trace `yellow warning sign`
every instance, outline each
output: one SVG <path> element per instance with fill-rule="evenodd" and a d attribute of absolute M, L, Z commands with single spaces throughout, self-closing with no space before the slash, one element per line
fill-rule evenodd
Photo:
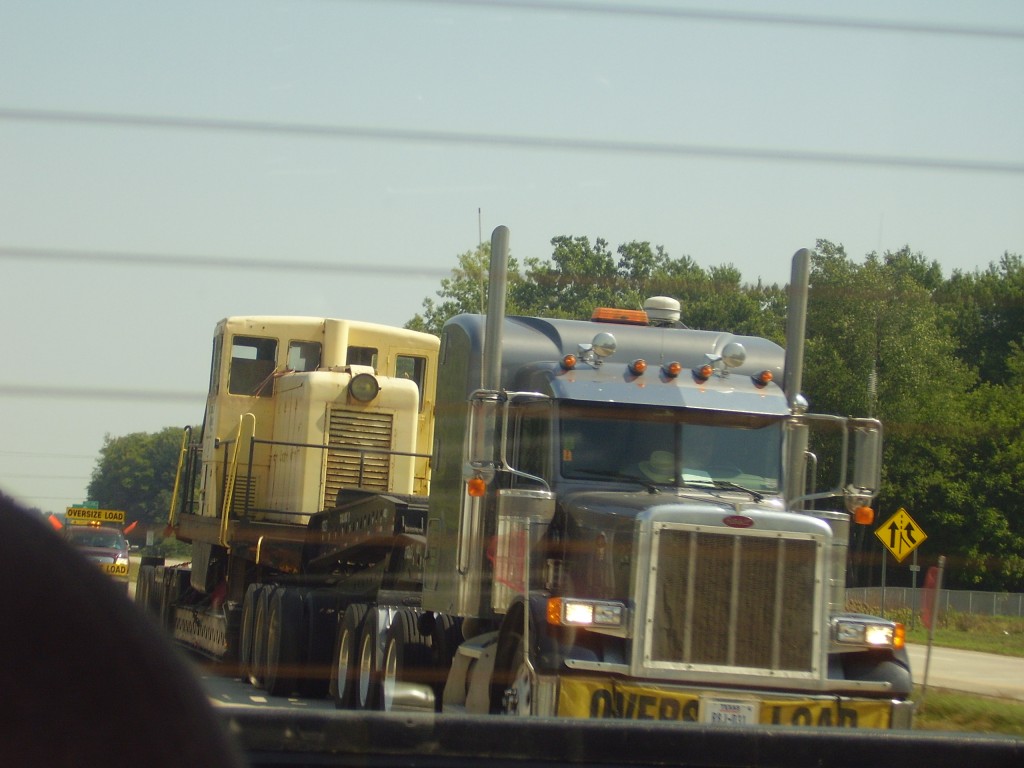
<path fill-rule="evenodd" d="M 73 522 L 91 522 L 123 524 L 126 516 L 124 511 L 118 510 L 97 509 L 81 507 L 66 507 L 66 520 Z"/>
<path fill-rule="evenodd" d="M 875 530 L 875 535 L 892 554 L 898 562 L 902 561 L 928 537 L 923 530 L 913 519 L 905 509 L 901 508 Z"/>

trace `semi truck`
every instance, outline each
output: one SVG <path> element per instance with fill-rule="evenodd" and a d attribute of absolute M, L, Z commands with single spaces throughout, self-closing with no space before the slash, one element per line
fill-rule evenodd
<path fill-rule="evenodd" d="M 186 428 L 169 524 L 179 538 L 192 543 L 192 562 L 182 566 L 143 565 L 136 592 L 182 644 L 238 668 L 236 673 L 272 694 L 330 695 L 339 708 L 567 717 L 681 720 L 737 726 L 758 724 L 909 728 L 912 721 L 911 680 L 901 624 L 845 610 L 846 567 L 852 526 L 870 523 L 880 482 L 882 427 L 878 420 L 811 413 L 801 390 L 810 251 L 794 256 L 785 349 L 768 339 L 686 327 L 678 301 L 654 296 L 640 309 L 594 308 L 590 320 L 505 316 L 508 229 L 493 233 L 487 312 L 450 318 L 440 337 L 342 319 L 230 317 L 216 327 L 207 409 L 199 432 Z"/>

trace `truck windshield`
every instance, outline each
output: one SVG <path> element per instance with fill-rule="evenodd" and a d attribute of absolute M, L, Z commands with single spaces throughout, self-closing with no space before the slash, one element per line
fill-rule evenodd
<path fill-rule="evenodd" d="M 716 481 L 724 481 L 757 491 L 778 492 L 780 482 L 781 422 L 778 418 L 756 415 L 587 403 L 562 405 L 560 412 L 560 475 L 568 479 L 593 479 L 598 475 L 612 479 L 635 478 L 641 482 L 668 485 L 708 486 Z"/>

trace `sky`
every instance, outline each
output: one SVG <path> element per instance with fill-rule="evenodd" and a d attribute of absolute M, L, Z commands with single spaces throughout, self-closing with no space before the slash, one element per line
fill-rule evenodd
<path fill-rule="evenodd" d="M 404 325 L 437 290 L 443 277 L 497 225 L 509 226 L 512 256 L 547 259 L 556 235 L 649 242 L 707 267 L 732 263 L 748 282 L 786 282 L 792 253 L 823 238 L 842 244 L 854 259 L 907 246 L 951 272 L 984 269 L 1007 252 L 1024 254 L 1024 4 L 1017 0 L 865 2 L 636 2 L 268 0 L 163 3 L 2 0 L 0 11 L 0 320 L 6 364 L 0 374 L 0 491 L 48 512 L 82 501 L 104 439 L 201 422 L 213 329 L 219 318 L 252 313 L 335 317 Z"/>

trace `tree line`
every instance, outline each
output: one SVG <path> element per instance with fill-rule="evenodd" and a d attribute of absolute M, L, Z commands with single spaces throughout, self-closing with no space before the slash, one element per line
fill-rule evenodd
<path fill-rule="evenodd" d="M 952 588 L 1024 591 L 1024 264 L 1020 255 L 1007 253 L 984 269 L 945 275 L 939 265 L 907 247 L 854 260 L 840 244 L 819 239 L 812 261 L 804 387 L 813 411 L 881 418 L 886 433 L 882 489 L 877 502 L 878 524 L 903 506 L 929 535 L 919 557 L 928 564 L 944 553 L 948 559 L 946 584 Z M 612 249 L 604 239 L 564 236 L 553 238 L 551 259 L 509 260 L 508 314 L 587 318 L 595 306 L 641 307 L 646 297 L 663 294 L 679 299 L 687 326 L 764 337 L 784 344 L 787 302 L 785 285 L 743 282 L 741 272 L 731 265 L 703 268 L 687 256 L 671 257 L 663 247 L 636 241 Z M 405 327 L 438 334 L 445 320 L 458 313 L 485 311 L 489 243 L 459 256 L 457 266 Z M 862 529 L 855 543 L 854 579 L 864 584 L 874 581 L 883 552 L 874 537 Z M 889 568 L 888 583 L 911 583 L 907 568 Z"/>

